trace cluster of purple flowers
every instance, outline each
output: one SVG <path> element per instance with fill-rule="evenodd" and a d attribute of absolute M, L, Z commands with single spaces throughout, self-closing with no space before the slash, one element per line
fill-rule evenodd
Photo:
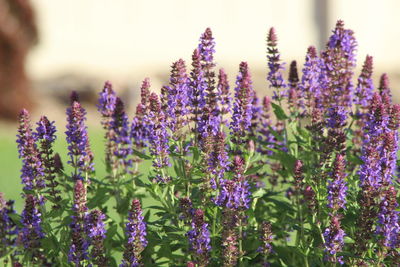
<path fill-rule="evenodd" d="M 246 181 L 244 173 L 244 160 L 240 156 L 236 156 L 233 162 L 233 167 L 235 175 L 234 179 L 230 180 L 226 179 L 220 179 L 220 191 L 215 203 L 220 206 L 223 206 L 229 209 L 245 209 L 249 208 L 250 198 L 250 190 L 248 181 Z"/>
<path fill-rule="evenodd" d="M 239 67 L 239 72 L 236 83 L 235 94 L 235 101 L 233 105 L 233 109 L 232 120 L 230 127 L 232 131 L 232 135 L 239 137 L 236 143 L 243 138 L 250 129 L 253 110 L 252 106 L 254 95 L 251 79 L 250 73 L 246 62 L 242 62 Z"/>
<path fill-rule="evenodd" d="M 121 267 L 130 266 L 140 266 L 141 260 L 141 253 L 147 245 L 148 243 L 146 239 L 146 225 L 143 218 L 141 206 L 139 200 L 135 199 L 132 202 L 132 203 L 128 218 L 128 223 L 126 223 L 126 228 L 127 242 L 125 248 L 124 257 L 122 262 Z"/>
<path fill-rule="evenodd" d="M 282 73 L 284 66 L 281 60 L 279 51 L 277 47 L 277 41 L 278 41 L 276 32 L 274 28 L 270 28 L 267 39 L 268 48 L 267 49 L 267 55 L 269 71 L 267 79 L 270 83 L 270 87 L 274 89 L 273 95 L 273 99 L 279 102 L 287 95 L 286 88 L 287 86 L 284 80 Z"/>
<path fill-rule="evenodd" d="M 18 146 L 19 156 L 22 160 L 23 165 L 21 171 L 21 176 L 22 182 L 24 186 L 24 190 L 28 191 L 32 191 L 40 192 L 46 186 L 44 178 L 44 169 L 43 165 L 37 146 L 36 141 L 36 137 L 32 130 L 29 112 L 25 109 L 21 111 L 19 118 L 20 124 L 18 131 L 17 140 Z"/>
<path fill-rule="evenodd" d="M 14 201 L 5 201 L 3 193 L 0 193 L 0 225 L 2 226 L 0 229 L 0 239 L 1 243 L 0 248 L 0 255 L 2 256 L 6 254 L 10 247 L 15 244 L 16 235 L 17 231 L 16 224 L 11 220 L 10 215 L 16 213 L 13 207 Z"/>
<path fill-rule="evenodd" d="M 168 258 L 173 265 L 201 266 L 216 265 L 224 266 L 284 264 L 288 266 L 319 264 L 315 257 L 333 264 L 365 265 L 371 263 L 395 265 L 400 257 L 400 230 L 398 204 L 398 182 L 395 178 L 398 148 L 398 131 L 400 124 L 400 106 L 393 103 L 387 75 L 383 74 L 376 90 L 372 81 L 373 58 L 367 55 L 355 87 L 353 81 L 357 43 L 351 30 L 345 28 L 342 21 L 338 21 L 325 49 L 319 53 L 313 45 L 308 48 L 300 78 L 297 61 L 292 61 L 286 79 L 274 27 L 270 29 L 267 38 L 268 80 L 273 96 L 258 97 L 253 85 L 248 62 L 240 62 L 233 97 L 225 69 L 217 69 L 214 61 L 215 43 L 210 27 L 201 35 L 199 44 L 192 54 L 191 70 L 189 74 L 185 61 L 180 59 L 172 63 L 169 82 L 157 93 L 152 90 L 147 77 L 140 87 L 140 100 L 131 121 L 122 100 L 113 89 L 110 82 L 106 82 L 99 96 L 97 108 L 101 115 L 106 142 L 105 157 L 107 176 L 103 179 L 94 176 L 93 154 L 90 147 L 86 121 L 86 112 L 75 92 L 71 94 L 71 102 L 66 112 L 67 117 L 66 136 L 71 173 L 64 173 L 60 155 L 52 151 L 56 136 L 55 124 L 43 115 L 40 119 L 33 130 L 27 110 L 21 112 L 17 139 L 19 155 L 22 160 L 21 178 L 23 185 L 25 206 L 20 218 L 0 193 L 0 257 L 8 253 L 16 267 L 24 250 L 29 254 L 23 261 L 46 266 L 62 251 L 69 251 L 62 256 L 75 266 L 108 266 L 116 263 L 109 257 L 116 251 L 114 235 L 123 243 L 122 226 L 126 237 L 121 266 L 141 266 L 160 263 L 163 258 Z M 63 235 L 67 230 L 69 234 L 69 243 L 46 251 L 57 235 Z M 115 209 L 120 216 L 119 223 L 107 211 L 109 197 L 115 197 Z M 142 209 L 140 198 L 152 196 L 157 204 Z M 137 166 L 144 160 L 152 161 L 146 178 L 140 177 L 147 172 Z M 72 209 L 66 198 L 73 187 Z M 47 230 L 57 223 L 61 224 L 55 234 Z M 290 231 L 296 231 L 294 240 L 288 240 Z M 344 253 L 353 248 L 356 258 Z M 62 218 L 66 209 L 71 209 L 66 220 Z M 354 240 L 353 244 L 345 243 L 345 237 Z M 279 255 L 293 250 L 290 257 Z M 52 210 L 47 211 L 49 201 L 54 205 Z M 356 222 L 349 222 L 352 216 L 358 216 Z M 157 212 L 146 212 L 154 208 Z"/>
<path fill-rule="evenodd" d="M 69 162 L 74 169 L 72 176 L 74 180 L 79 180 L 77 179 L 88 181 L 88 175 L 94 171 L 93 160 L 93 154 L 90 148 L 88 135 L 87 130 L 87 126 L 85 125 L 86 117 L 86 113 L 85 109 L 81 106 L 80 102 L 76 101 L 76 93 L 71 96 L 71 106 L 67 110 L 67 130 L 65 133 L 67 137 L 68 147 L 69 152 L 68 154 L 70 158 Z"/>
<path fill-rule="evenodd" d="M 209 253 L 211 249 L 210 242 L 210 233 L 208 229 L 208 224 L 204 222 L 204 210 L 199 209 L 194 212 L 193 220 L 191 225 L 192 229 L 186 233 L 189 239 L 189 243 L 190 249 L 193 253 L 197 263 L 200 266 L 206 266 L 209 261 Z"/>

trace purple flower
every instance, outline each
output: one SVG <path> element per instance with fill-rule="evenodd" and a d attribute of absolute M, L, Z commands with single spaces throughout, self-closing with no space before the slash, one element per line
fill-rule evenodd
<path fill-rule="evenodd" d="M 215 94 L 214 90 L 215 76 L 213 69 L 215 66 L 214 60 L 215 46 L 215 42 L 210 28 L 207 28 L 200 38 L 200 42 L 198 46 L 198 49 L 201 56 L 201 65 L 208 85 L 207 87 L 208 95 L 207 93 L 208 100 L 207 104 L 212 104 L 215 100 Z"/>
<path fill-rule="evenodd" d="M 263 221 L 261 225 L 261 238 L 262 245 L 256 250 L 259 252 L 263 255 L 263 266 L 270 266 L 267 264 L 269 264 L 267 260 L 268 255 L 272 253 L 273 252 L 271 244 L 273 240 L 272 227 L 270 222 Z"/>
<path fill-rule="evenodd" d="M 14 206 L 13 208 L 14 201 L 5 201 L 3 193 L 0 192 L 0 245 L 0 256 L 4 256 L 10 248 L 11 249 L 15 244 L 15 239 L 17 232 L 16 224 L 11 220 L 10 215 L 15 213 Z"/>
<path fill-rule="evenodd" d="M 144 122 L 149 126 L 149 130 L 150 136 L 149 135 L 150 153 L 154 157 L 153 164 L 154 167 L 159 170 L 170 165 L 169 158 L 169 147 L 168 143 L 169 139 L 169 135 L 167 131 L 167 124 L 165 120 L 165 116 L 161 109 L 161 106 L 157 94 L 153 93 L 150 96 L 150 111 L 145 115 Z"/>
<path fill-rule="evenodd" d="M 223 178 L 226 170 L 227 170 L 230 163 L 229 161 L 229 157 L 226 146 L 225 141 L 226 136 L 224 132 L 220 131 L 215 135 L 210 135 L 203 140 L 203 151 L 205 154 L 205 159 L 207 163 L 207 170 L 206 168 L 207 178 L 210 180 L 205 181 L 206 185 L 207 189 L 209 185 L 214 189 L 216 189 L 217 181 Z"/>
<path fill-rule="evenodd" d="M 353 118 L 356 119 L 355 123 L 354 136 L 352 141 L 355 147 L 355 151 L 359 153 L 363 138 L 365 140 L 363 129 L 367 123 L 368 111 L 369 105 L 373 95 L 373 90 L 374 88 L 372 79 L 373 59 L 372 57 L 367 55 L 360 75 L 358 81 L 353 101 L 356 105 L 355 113 L 353 114 Z"/>
<path fill-rule="evenodd" d="M 303 164 L 301 160 L 296 160 L 294 166 L 294 177 L 293 175 L 294 180 L 295 192 L 298 196 L 302 192 L 304 185 L 304 179 L 303 168 Z"/>
<path fill-rule="evenodd" d="M 204 76 L 204 72 L 202 68 L 201 61 L 201 56 L 199 50 L 195 49 L 192 56 L 192 66 L 193 68 L 190 74 L 190 91 L 188 96 L 189 98 L 192 116 L 192 120 L 195 122 L 195 127 L 194 131 L 198 131 L 198 124 L 201 124 L 201 115 L 204 108 L 206 104 L 206 95 L 207 83 Z"/>
<path fill-rule="evenodd" d="M 147 106 L 143 106 L 140 102 L 136 108 L 136 114 L 132 121 L 131 126 L 131 131 L 130 133 L 132 141 L 136 148 L 140 150 L 148 146 L 149 137 L 150 133 L 149 125 L 145 123 L 145 117 L 147 113 L 149 110 L 148 104 Z"/>
<path fill-rule="evenodd" d="M 344 153 L 346 146 L 346 137 L 344 129 L 346 125 L 347 114 L 347 110 L 342 107 L 334 107 L 327 110 L 328 111 L 326 124 L 328 128 L 328 132 L 325 145 L 325 152 L 328 156 L 331 152 L 335 151 L 339 153 Z"/>
<path fill-rule="evenodd" d="M 18 146 L 19 156 L 22 160 L 23 165 L 21 170 L 21 174 L 22 184 L 24 185 L 23 189 L 26 191 L 35 190 L 37 193 L 45 187 L 44 172 L 44 167 L 42 162 L 41 157 L 36 144 L 36 136 L 33 132 L 31 127 L 30 116 L 27 110 L 23 109 L 19 116 L 20 125 L 18 130 L 17 141 Z"/>
<path fill-rule="evenodd" d="M 258 133 L 258 131 L 260 127 L 259 123 L 262 115 L 262 105 L 260 104 L 260 100 L 257 95 L 255 91 L 253 91 L 253 96 L 251 104 L 251 110 L 252 108 L 251 115 L 252 113 L 251 120 L 250 131 L 249 136 L 252 137 L 256 137 Z"/>
<path fill-rule="evenodd" d="M 129 128 L 128 117 L 125 111 L 123 101 L 118 97 L 117 97 L 114 111 L 112 117 L 111 128 L 114 133 L 111 139 L 112 143 L 112 149 L 113 155 L 116 159 L 112 159 L 112 168 L 117 170 L 121 167 L 126 172 L 130 171 L 128 170 L 132 165 L 132 160 L 130 157 L 132 154 L 132 150 L 131 133 Z"/>
<path fill-rule="evenodd" d="M 342 108 L 338 108 L 332 108 L 328 109 L 328 112 L 327 127 L 334 129 L 337 128 L 342 128 L 345 126 L 347 117 L 347 112 Z"/>
<path fill-rule="evenodd" d="M 20 239 L 25 249 L 29 250 L 34 256 L 38 254 L 41 246 L 40 244 L 40 240 L 45 237 L 41 225 L 41 214 L 38 208 L 40 204 L 35 196 L 28 194 L 25 200 L 25 207 L 21 215 L 21 223 L 23 226 L 20 232 Z"/>
<path fill-rule="evenodd" d="M 382 140 L 381 135 L 386 132 L 389 119 L 386 108 L 383 104 L 379 94 L 375 93 L 371 101 L 369 112 L 367 116 L 366 126 L 364 128 L 364 139 L 362 147 L 362 151 L 361 159 L 363 163 L 360 167 L 359 173 L 360 177 L 360 187 L 370 186 L 373 188 L 379 188 L 381 183 L 381 158 Z"/>
<path fill-rule="evenodd" d="M 133 199 L 131 209 L 128 216 L 128 222 L 126 225 L 126 230 L 127 242 L 125 246 L 125 249 L 122 262 L 121 267 L 130 266 L 141 266 L 141 254 L 143 250 L 144 250 L 148 243 L 146 239 L 146 225 L 143 221 L 142 211 L 140 201 L 136 199 Z"/>
<path fill-rule="evenodd" d="M 116 103 L 116 94 L 112 88 L 112 84 L 108 81 L 107 81 L 104 86 L 103 90 L 99 94 L 98 104 L 97 107 L 102 116 L 102 120 L 101 123 L 103 127 L 106 132 L 105 134 L 106 144 L 106 164 L 110 164 L 111 159 L 112 155 L 111 148 L 112 145 L 110 141 L 114 134 L 111 129 L 112 120 L 112 116 L 113 116 Z"/>
<path fill-rule="evenodd" d="M 385 102 L 388 104 L 391 104 L 392 95 L 391 94 L 391 90 L 389 86 L 389 78 L 387 74 L 385 73 L 381 75 L 378 88 L 379 93 L 382 98 L 383 99 L 387 98 L 389 100 Z"/>
<path fill-rule="evenodd" d="M 136 113 L 131 124 L 131 130 L 130 135 L 132 144 L 134 145 L 136 149 L 141 150 L 148 146 L 150 131 L 148 124 L 145 121 L 145 115 L 149 112 L 150 104 L 150 94 L 151 96 L 150 87 L 150 79 L 146 77 L 142 83 L 141 90 L 141 102 L 137 105 L 136 109 Z M 136 158 L 133 160 L 137 162 L 141 160 Z"/>
<path fill-rule="evenodd" d="M 215 73 L 214 68 L 216 64 L 215 64 L 213 55 L 215 51 L 214 48 L 215 44 L 211 29 L 207 28 L 200 38 L 200 42 L 198 48 L 200 55 L 200 62 L 202 70 L 204 74 L 204 78 L 206 85 L 206 93 L 205 98 L 206 104 L 202 112 L 202 115 L 198 124 L 198 131 L 201 136 L 199 136 L 200 142 L 203 137 L 204 138 L 211 134 L 216 134 L 220 128 L 221 120 L 219 116 L 218 103 L 218 98 L 215 83 Z"/>
<path fill-rule="evenodd" d="M 181 220 L 187 221 L 190 220 L 193 216 L 195 212 L 194 208 L 193 207 L 191 199 L 188 197 L 184 197 L 179 199 L 179 207 L 181 214 L 179 217 Z"/>
<path fill-rule="evenodd" d="M 86 112 L 79 102 L 74 101 L 71 105 L 67 110 L 67 129 L 66 133 L 68 146 L 68 154 L 70 157 L 70 161 L 68 162 L 74 169 L 71 177 L 75 180 L 79 179 L 87 181 L 89 177 L 85 177 L 90 173 L 94 171 L 93 162 L 93 154 L 91 150 L 90 150 L 88 133 L 87 132 L 87 128 L 85 124 L 86 118 Z"/>
<path fill-rule="evenodd" d="M 81 266 L 83 261 L 88 260 L 88 249 L 90 244 L 87 238 L 86 233 L 86 220 L 87 212 L 86 199 L 87 197 L 86 188 L 81 179 L 75 182 L 74 193 L 74 203 L 72 209 L 73 210 L 72 223 L 70 224 L 71 234 L 71 242 L 70 249 L 68 255 L 68 261 L 75 264 L 77 266 Z"/>
<path fill-rule="evenodd" d="M 188 113 L 188 107 L 189 101 L 188 97 L 189 85 L 189 79 L 187 75 L 186 70 L 185 62 L 180 58 L 179 60 L 173 63 L 171 68 L 170 85 L 163 87 L 162 94 L 163 110 L 168 116 L 166 117 L 168 126 L 173 133 L 176 138 L 180 138 L 182 133 L 181 132 L 182 128 L 188 123 L 187 117 Z"/>
<path fill-rule="evenodd" d="M 399 236 L 400 232 L 399 219 L 399 213 L 396 209 L 398 205 L 396 198 L 397 191 L 392 185 L 388 189 L 383 192 L 381 199 L 378 216 L 378 224 L 376 228 L 376 234 L 381 237 L 380 243 L 385 247 L 395 249 L 400 243 Z"/>
<path fill-rule="evenodd" d="M 326 260 L 330 262 L 337 262 L 341 264 L 344 264 L 343 258 L 342 256 L 336 257 L 337 253 L 342 251 L 344 244 L 344 239 L 345 233 L 341 227 L 340 217 L 336 215 L 335 215 L 331 217 L 331 221 L 330 225 L 325 231 L 323 235 L 325 240 L 325 250 L 328 254 L 326 256 Z"/>
<path fill-rule="evenodd" d="M 209 261 L 209 253 L 211 249 L 210 242 L 210 233 L 207 228 L 208 224 L 204 222 L 204 212 L 200 209 L 196 209 L 191 225 L 192 229 L 186 233 L 189 239 L 189 245 L 195 259 L 197 263 L 201 266 L 206 266 Z"/>
<path fill-rule="evenodd" d="M 244 164 L 243 160 L 240 156 L 236 156 L 234 160 L 233 166 L 235 175 L 233 180 L 223 179 L 220 180 L 220 191 L 215 202 L 218 206 L 222 206 L 226 207 L 230 209 L 235 209 L 240 210 L 249 208 L 250 198 L 250 194 L 251 196 L 249 185 L 244 176 Z"/>
<path fill-rule="evenodd" d="M 267 79 L 270 83 L 270 87 L 272 87 L 274 91 L 273 94 L 273 99 L 280 101 L 286 96 L 287 92 L 285 91 L 286 85 L 282 75 L 282 71 L 284 68 L 283 63 L 281 63 L 280 55 L 279 51 L 277 47 L 277 36 L 274 28 L 272 27 L 269 31 L 267 39 L 267 55 L 269 71 Z"/>
<path fill-rule="evenodd" d="M 99 97 L 97 107 L 103 118 L 102 124 L 105 129 L 108 129 L 110 126 L 111 118 L 113 114 L 116 102 L 116 94 L 113 89 L 112 86 L 111 82 L 107 81 L 106 81 L 102 91 L 99 93 Z"/>
<path fill-rule="evenodd" d="M 338 106 L 347 109 L 351 108 L 354 87 L 352 83 L 353 70 L 356 62 L 355 53 L 357 47 L 357 43 L 353 35 L 354 34 L 352 30 L 345 29 L 343 21 L 339 20 L 328 42 L 326 51 L 323 52 L 323 57 L 325 64 L 325 70 L 328 76 L 328 85 L 324 93 L 325 102 L 323 106 L 328 107 Z"/>
<path fill-rule="evenodd" d="M 53 151 L 52 147 L 54 142 L 56 138 L 56 129 L 54 125 L 54 121 L 50 122 L 46 116 L 42 116 L 37 124 L 36 132 L 34 134 L 36 139 L 40 145 L 38 149 L 43 163 L 44 171 L 44 176 L 47 182 L 46 186 L 50 189 L 49 196 L 51 197 L 49 198 L 55 205 L 52 207 L 59 208 L 58 203 L 61 199 L 60 192 L 57 188 L 58 183 L 56 180 L 55 169 L 55 165 Z"/>
<path fill-rule="evenodd" d="M 145 78 L 142 83 L 141 88 L 141 104 L 143 107 L 147 107 L 149 105 L 150 97 L 150 89 L 151 85 L 150 84 L 150 80 L 149 78 Z"/>
<path fill-rule="evenodd" d="M 99 210 L 92 210 L 85 218 L 85 227 L 86 233 L 88 237 L 91 241 L 92 247 L 90 254 L 91 259 L 93 263 L 99 266 L 107 266 L 107 260 L 104 254 L 105 253 L 104 246 L 104 240 L 106 237 L 106 232 L 104 223 L 105 215 Z"/>
<path fill-rule="evenodd" d="M 56 137 L 55 132 L 56 134 L 56 129 L 54 125 L 55 121 L 50 122 L 46 116 L 42 116 L 37 124 L 36 133 L 34 134 L 37 140 L 38 140 L 42 143 L 43 142 L 47 147 L 51 147 L 51 144 L 55 141 Z"/>
<path fill-rule="evenodd" d="M 324 63 L 322 59 L 318 57 L 317 52 L 315 47 L 310 46 L 307 51 L 305 62 L 302 71 L 303 75 L 299 87 L 302 92 L 305 101 L 305 105 L 307 108 L 308 115 L 311 115 L 311 110 L 315 108 L 322 108 L 322 91 L 324 91 L 327 85 L 327 75 L 324 69 Z"/>
<path fill-rule="evenodd" d="M 373 65 L 373 57 L 367 55 L 363 65 L 361 73 L 358 79 L 357 87 L 355 89 L 355 93 L 354 102 L 357 106 L 358 105 L 364 109 L 368 108 L 369 102 L 372 97 L 374 87 L 372 79 Z"/>
<path fill-rule="evenodd" d="M 262 101 L 262 105 L 261 112 L 259 119 L 258 132 L 258 137 L 257 135 L 258 140 L 262 142 L 262 145 L 257 146 L 257 151 L 262 154 L 265 155 L 272 155 L 273 153 L 269 148 L 274 148 L 276 141 L 277 141 L 275 137 L 272 133 L 270 129 L 271 128 L 275 131 L 274 126 L 271 119 L 271 101 L 270 97 L 266 96 L 265 96 Z"/>
<path fill-rule="evenodd" d="M 232 135 L 236 136 L 236 142 L 240 141 L 242 137 L 244 137 L 251 126 L 252 113 L 253 111 L 252 107 L 252 103 L 254 95 L 254 90 L 253 92 L 251 77 L 249 71 L 247 62 L 241 62 L 239 68 L 239 73 L 237 77 L 235 92 L 235 101 L 233 107 L 233 111 L 232 120 L 230 126 L 231 131 Z"/>
<path fill-rule="evenodd" d="M 345 170 L 345 160 L 343 155 L 337 154 L 334 162 L 332 174 L 332 179 L 329 183 L 328 188 L 328 207 L 336 212 L 341 208 L 345 209 L 346 199 L 346 194 L 347 188 L 345 180 L 346 175 Z"/>
<path fill-rule="evenodd" d="M 288 84 L 288 100 L 289 106 L 292 110 L 292 112 L 299 112 L 300 110 L 304 110 L 303 94 L 303 90 L 300 89 L 299 79 L 297 67 L 297 61 L 293 60 L 290 65 L 289 71 Z"/>
<path fill-rule="evenodd" d="M 231 113 L 232 105 L 232 99 L 229 88 L 230 89 L 227 75 L 224 69 L 220 69 L 219 71 L 217 88 L 218 106 L 219 113 L 221 117 L 221 122 L 225 124 L 229 123 L 228 122 L 226 118 L 223 117 Z"/>
<path fill-rule="evenodd" d="M 223 229 L 221 239 L 222 237 L 222 250 L 223 266 L 236 266 L 239 255 L 239 240 L 238 227 L 240 219 L 240 215 L 239 215 L 237 210 L 226 208 L 224 208 L 222 212 L 222 223 Z"/>

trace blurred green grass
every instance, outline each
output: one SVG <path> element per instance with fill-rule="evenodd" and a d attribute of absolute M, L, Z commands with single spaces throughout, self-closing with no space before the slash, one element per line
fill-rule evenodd
<path fill-rule="evenodd" d="M 16 126 L 14 127 L 8 126 L 0 132 L 0 192 L 4 193 L 7 200 L 11 199 L 15 200 L 15 207 L 18 213 L 23 209 L 23 200 L 21 196 L 22 190 L 20 175 L 20 170 L 22 166 L 21 159 L 18 158 L 18 154 L 16 142 L 16 136 L 17 130 Z M 103 129 L 96 127 L 89 127 L 89 132 L 90 144 L 95 156 L 94 163 L 95 161 L 96 176 L 100 177 L 104 177 L 105 173 L 106 173 L 104 161 L 104 140 L 103 138 L 104 134 Z M 62 161 L 67 172 L 69 171 L 67 150 L 67 144 L 64 132 L 64 128 L 59 128 L 57 134 L 57 138 L 53 149 L 60 154 Z"/>

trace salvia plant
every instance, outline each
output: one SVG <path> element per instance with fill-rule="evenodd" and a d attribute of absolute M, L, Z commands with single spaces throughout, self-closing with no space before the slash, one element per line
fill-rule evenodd
<path fill-rule="evenodd" d="M 26 109 L 20 112 L 17 141 L 21 164 L 22 197 L 26 205 L 20 214 L 13 209 L 13 201 L 0 194 L 0 256 L 3 266 L 299 266 L 400 266 L 399 179 L 397 175 L 398 131 L 400 123 L 400 106 L 393 103 L 387 74 L 383 74 L 377 86 L 372 82 L 373 58 L 367 54 L 359 74 L 355 74 L 357 43 L 352 30 L 346 29 L 342 21 L 338 21 L 323 52 L 312 46 L 307 49 L 303 66 L 292 60 L 288 66 L 288 76 L 279 50 L 277 34 L 273 27 L 267 34 L 267 88 L 262 91 L 273 96 L 260 97 L 253 86 L 249 64 L 241 61 L 234 86 L 223 69 L 218 69 L 214 59 L 215 47 L 214 36 L 209 28 L 201 35 L 198 47 L 194 50 L 190 65 L 181 59 L 172 64 L 169 82 L 157 93 L 152 90 L 149 78 L 143 81 L 140 91 L 140 100 L 133 117 L 127 113 L 123 101 L 115 92 L 110 82 L 106 82 L 99 96 L 97 108 L 102 117 L 101 125 L 104 130 L 106 177 L 96 176 L 86 123 L 86 112 L 75 92 L 66 113 L 67 161 L 62 162 L 60 155 L 53 149 L 57 131 L 53 122 L 44 116 L 34 126 Z"/>

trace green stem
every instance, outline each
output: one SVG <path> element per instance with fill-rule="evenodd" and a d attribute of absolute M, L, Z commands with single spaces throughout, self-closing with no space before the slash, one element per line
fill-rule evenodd
<path fill-rule="evenodd" d="M 239 265 L 240 267 L 243 266 L 243 246 L 242 241 L 243 243 L 242 238 L 243 234 L 242 219 L 239 219 L 239 228 L 238 226 L 239 230 Z"/>

